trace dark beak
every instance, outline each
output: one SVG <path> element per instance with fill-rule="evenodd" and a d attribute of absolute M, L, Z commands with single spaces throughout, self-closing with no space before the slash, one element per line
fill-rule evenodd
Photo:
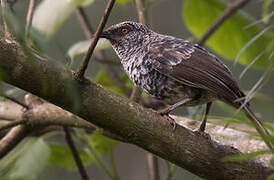
<path fill-rule="evenodd" d="M 100 38 L 103 38 L 110 39 L 110 33 L 107 31 L 103 31 L 100 36 Z"/>

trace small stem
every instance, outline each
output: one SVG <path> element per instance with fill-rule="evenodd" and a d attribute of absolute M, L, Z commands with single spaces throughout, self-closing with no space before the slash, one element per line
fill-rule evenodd
<path fill-rule="evenodd" d="M 167 166 L 168 171 L 166 180 L 172 180 L 172 179 L 174 175 L 176 170 L 176 166 L 172 164 L 168 161 L 165 161 Z"/>
<path fill-rule="evenodd" d="M 236 0 L 233 4 L 226 9 L 225 10 L 223 13 L 215 22 L 208 30 L 203 36 L 196 44 L 203 45 L 206 41 L 221 25 L 239 9 L 243 7 L 251 0 Z"/>
<path fill-rule="evenodd" d="M 2 131 L 6 129 L 8 129 L 21 124 L 24 124 L 28 121 L 25 119 L 21 120 L 15 120 L 6 124 L 2 126 L 0 126 L 0 131 Z"/>
<path fill-rule="evenodd" d="M 106 64 L 106 66 L 104 66 L 107 74 L 111 79 L 117 86 L 117 87 L 121 89 L 126 96 L 130 96 L 131 91 L 130 88 L 126 87 L 121 78 L 119 74 L 112 66 L 113 65 L 120 65 L 120 63 L 119 62 L 106 60 L 106 58 L 103 51 L 99 50 L 93 53 L 96 60 L 102 64 Z M 77 13 L 78 21 L 80 22 L 81 28 L 82 28 L 87 39 L 89 39 L 91 38 L 93 33 L 93 29 L 91 25 L 88 20 L 87 16 L 83 8 L 78 7 L 76 13 Z"/>
<path fill-rule="evenodd" d="M 78 79 L 83 79 L 84 75 L 85 72 L 88 66 L 89 60 L 92 55 L 96 45 L 99 39 L 100 34 L 102 33 L 103 29 L 104 28 L 111 11 L 113 6 L 115 2 L 115 0 L 109 0 L 109 1 L 105 10 L 104 16 L 102 17 L 99 25 L 95 33 L 93 41 L 92 41 L 90 46 L 81 66 L 79 71 L 77 72 L 76 77 Z"/>
<path fill-rule="evenodd" d="M 83 180 L 87 180 L 89 179 L 86 171 L 84 167 L 78 152 L 76 148 L 71 135 L 68 127 L 64 127 L 65 137 L 66 140 L 68 144 L 74 159 L 77 166 L 82 179 Z"/>
<path fill-rule="evenodd" d="M 93 29 L 92 29 L 87 17 L 86 13 L 85 13 L 83 8 L 79 7 L 76 8 L 76 13 L 78 20 L 79 21 L 82 28 L 86 37 L 88 38 L 86 39 L 91 39 L 93 34 L 92 31 L 93 33 Z"/>
<path fill-rule="evenodd" d="M 116 180 L 116 178 L 113 174 L 106 166 L 98 154 L 98 152 L 93 148 L 91 144 L 90 145 L 88 141 L 87 144 L 88 142 L 88 147 L 93 156 L 95 161 L 98 165 L 106 174 L 110 179 L 115 180 Z"/>
<path fill-rule="evenodd" d="M 149 180 L 160 180 L 159 171 L 158 162 L 157 157 L 150 153 L 147 153 L 147 162 L 148 166 Z"/>
<path fill-rule="evenodd" d="M 0 93 L 0 97 L 1 95 L 2 97 L 11 101 L 19 105 L 20 105 L 27 110 L 29 109 L 28 105 L 26 105 L 26 104 L 19 101 L 15 98 L 2 93 Z"/>
<path fill-rule="evenodd" d="M 28 11 L 26 19 L 25 35 L 27 38 L 29 35 L 29 33 L 32 22 L 33 16 L 35 5 L 35 0 L 30 0 L 29 3 Z"/>
<path fill-rule="evenodd" d="M 147 21 L 146 12 L 144 6 L 144 1 L 142 0 L 135 0 L 137 10 L 139 19 L 139 22 L 142 24 L 147 25 Z"/>
<path fill-rule="evenodd" d="M 114 179 L 119 179 L 118 171 L 117 171 L 114 158 L 114 154 L 113 149 L 110 153 L 110 158 L 112 169 L 113 172 L 115 177 L 117 177 Z"/>
<path fill-rule="evenodd" d="M 7 38 L 11 38 L 11 34 L 10 34 L 6 20 L 6 16 L 7 4 L 7 0 L 1 0 L 2 16 L 3 28 L 4 36 Z"/>

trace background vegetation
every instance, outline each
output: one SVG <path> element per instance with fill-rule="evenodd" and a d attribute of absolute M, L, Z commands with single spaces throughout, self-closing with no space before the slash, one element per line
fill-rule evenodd
<path fill-rule="evenodd" d="M 274 95 L 273 56 L 274 43 L 273 34 L 273 0 L 246 1 L 240 6 L 235 8 L 235 12 L 230 9 L 242 0 L 227 1 L 217 0 L 147 0 L 143 2 L 145 22 L 149 27 L 158 32 L 172 35 L 200 43 L 224 60 L 247 95 L 247 101 L 251 101 L 252 107 L 258 117 L 266 122 L 273 122 Z M 79 155 L 90 179 L 160 179 L 201 179 L 200 177 L 174 165 L 167 161 L 156 157 L 138 147 L 123 143 L 102 135 L 97 131 L 90 132 L 80 128 L 67 129 L 69 133 L 59 127 L 51 130 L 25 138 L 6 155 L 0 159 L 0 179 L 81 179 L 78 172 L 74 157 L 71 153 L 71 146 L 66 145 L 71 134 L 78 151 Z M 39 54 L 58 62 L 54 63 L 77 72 L 90 45 L 92 35 L 97 27 L 108 2 L 104 0 L 73 0 L 9 1 L 1 0 L 2 16 L 1 34 L 2 38 L 15 38 L 19 43 L 26 54 L 34 52 L 28 50 L 29 45 Z M 121 68 L 119 61 L 107 41 L 99 40 L 88 68 L 85 77 L 124 97 L 130 97 L 131 91 L 134 87 Z M 142 21 L 141 10 L 138 6 L 138 0 L 117 0 L 107 22 L 107 26 L 126 20 Z M 227 127 L 243 124 L 249 125 L 249 121 L 240 113 L 218 101 L 214 105 L 211 117 Z M 5 77 L 1 83 L 1 97 L 0 110 L 6 108 L 6 103 L 11 101 L 31 108 L 26 99 L 26 91 L 6 83 Z M 201 119 L 204 107 L 197 107 L 193 108 L 182 108 L 174 113 L 198 120 Z M 206 33 L 223 13 L 231 14 L 220 26 L 215 28 L 213 33 L 202 41 Z M 272 154 L 268 151 L 260 149 L 251 154 L 233 157 L 238 161 L 252 158 L 266 154 Z M 68 89 L 75 109 L 80 108 L 77 92 L 68 82 L 66 89 Z M 141 96 L 140 103 L 146 105 L 156 105 L 144 92 Z M 27 18 L 30 2 L 35 2 L 32 20 Z M 0 128 L 6 126 L 8 120 L 0 112 Z M 255 133 L 248 131 L 251 139 L 261 139 Z M 92 30 L 83 25 L 85 15 Z M 2 130 L 0 145 L 7 133 Z M 14 104 L 10 114 L 17 112 Z M 2 79 L 1 72 L 6 70 L 0 66 L 0 79 Z M 272 131 L 271 123 L 265 125 Z M 51 91 L 46 83 L 44 89 Z"/>

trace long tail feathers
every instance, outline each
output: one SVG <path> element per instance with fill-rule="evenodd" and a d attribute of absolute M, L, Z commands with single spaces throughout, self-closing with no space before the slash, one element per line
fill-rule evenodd
<path fill-rule="evenodd" d="M 271 136 L 269 132 L 267 130 L 263 125 L 261 121 L 258 119 L 257 118 L 252 111 L 248 106 L 244 106 L 243 109 L 243 110 L 246 115 L 251 121 L 254 125 L 257 131 L 262 137 L 264 141 L 269 148 L 270 150 L 274 152 L 274 149 L 273 144 L 271 140 Z"/>

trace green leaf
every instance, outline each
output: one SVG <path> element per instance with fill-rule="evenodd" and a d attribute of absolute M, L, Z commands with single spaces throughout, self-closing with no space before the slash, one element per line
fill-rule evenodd
<path fill-rule="evenodd" d="M 249 160 L 257 157 L 261 155 L 270 154 L 271 154 L 273 153 L 269 150 L 261 150 L 259 151 L 248 153 L 233 155 L 224 157 L 222 160 L 223 161 L 225 161 L 236 162 Z"/>
<path fill-rule="evenodd" d="M 268 23 L 270 18 L 270 14 L 269 11 L 271 7 L 271 6 L 274 2 L 274 0 L 267 0 L 264 2 L 263 9 L 263 16 L 262 14 L 264 23 Z"/>
<path fill-rule="evenodd" d="M 85 6 L 89 5 L 95 1 L 93 0 L 43 0 L 37 7 L 34 13 L 33 20 L 33 24 L 32 22 L 33 27 L 40 31 L 43 35 L 44 34 L 47 39 L 50 39 L 59 29 L 70 16 L 73 12 L 74 13 L 77 6 Z"/>
<path fill-rule="evenodd" d="M 131 0 L 117 0 L 117 4 L 118 3 L 122 5 L 125 5 L 133 1 Z"/>
<path fill-rule="evenodd" d="M 0 179 L 5 179 L 14 180 L 23 179 L 34 180 L 38 179 L 39 176 L 46 166 L 50 155 L 50 150 L 47 144 L 42 138 L 33 138 L 26 140 L 17 147 L 5 157 L 1 160 L 0 167 Z"/>
<path fill-rule="evenodd" d="M 118 142 L 114 140 L 102 135 L 97 131 L 96 131 L 90 136 L 89 137 L 90 141 L 89 141 L 91 146 L 101 155 L 109 152 L 113 150 L 118 144 Z"/>
<path fill-rule="evenodd" d="M 214 33 L 208 40 L 206 44 L 215 51 L 227 59 L 233 60 L 244 46 L 248 42 L 262 31 L 261 27 L 256 26 L 252 26 L 246 29 L 247 25 L 252 23 L 249 19 L 238 13 L 237 13 L 231 17 L 224 22 Z M 184 4 L 182 13 L 186 26 L 195 37 L 201 38 L 204 34 L 209 28 L 223 12 L 226 7 L 220 0 L 186 0 Z M 239 58 L 239 63 L 246 65 L 250 63 L 256 56 L 266 49 L 267 49 L 271 42 L 273 36 L 268 32 L 263 34 L 254 41 L 251 45 L 246 48 Z M 269 57 L 271 51 L 265 51 L 265 53 L 254 63 L 252 67 L 261 68 L 265 68 L 270 64 Z"/>
<path fill-rule="evenodd" d="M 78 42 L 71 46 L 69 50 L 68 49 L 68 54 L 72 61 L 74 61 L 74 60 L 78 55 L 85 54 L 88 50 L 89 47 L 91 43 L 91 40 L 84 40 L 86 41 L 82 41 Z M 107 49 L 111 47 L 111 44 L 107 41 L 103 39 L 100 39 L 97 44 L 95 50 L 95 51 L 98 50 L 102 50 Z"/>
<path fill-rule="evenodd" d="M 56 167 L 63 168 L 64 168 L 71 171 L 73 170 L 77 170 L 77 167 L 71 152 L 68 146 L 67 145 L 55 144 L 50 144 L 49 146 L 51 151 L 51 155 L 49 159 L 49 165 Z M 78 152 L 82 161 L 84 165 L 88 165 L 92 163 L 93 161 L 93 160 L 90 154 L 82 150 L 78 149 Z"/>
<path fill-rule="evenodd" d="M 273 174 L 269 176 L 268 175 L 267 180 L 274 180 L 274 174 Z"/>
<path fill-rule="evenodd" d="M 102 71 L 99 71 L 96 77 L 96 79 L 97 83 L 98 83 L 103 86 L 114 92 L 124 96 L 124 95 L 121 89 L 120 89 L 116 86 L 115 86 L 108 76 L 104 70 L 100 70 Z"/>

